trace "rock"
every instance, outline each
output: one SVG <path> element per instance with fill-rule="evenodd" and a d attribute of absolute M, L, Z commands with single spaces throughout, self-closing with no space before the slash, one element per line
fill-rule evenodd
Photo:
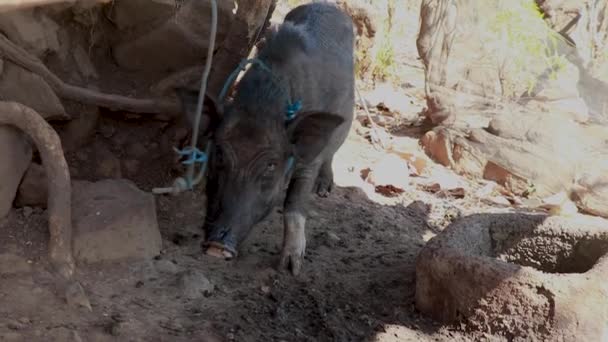
<path fill-rule="evenodd" d="M 178 277 L 178 286 L 181 292 L 186 298 L 191 299 L 197 299 L 203 296 L 208 296 L 212 293 L 214 289 L 214 285 L 200 272 L 195 270 L 189 270 L 181 273 Z"/>
<path fill-rule="evenodd" d="M 33 213 L 34 212 L 32 208 L 27 206 L 23 208 L 23 215 L 25 219 L 29 218 Z"/>
<path fill-rule="evenodd" d="M 96 69 L 84 48 L 80 45 L 73 48 L 73 56 L 76 66 L 80 72 L 80 73 L 86 80 L 91 78 L 96 79 L 99 77 Z"/>
<path fill-rule="evenodd" d="M 95 144 L 95 160 L 94 162 L 97 167 L 96 170 L 96 175 L 101 178 L 122 178 L 121 165 L 120 161 L 108 148 L 101 144 Z"/>
<path fill-rule="evenodd" d="M 16 196 L 19 185 L 23 176 L 31 161 L 32 155 L 32 147 L 26 139 L 24 134 L 14 128 L 8 126 L 0 125 L 0 218 L 5 217 L 9 212 Z"/>
<path fill-rule="evenodd" d="M 160 273 L 175 274 L 178 272 L 178 268 L 176 264 L 173 262 L 169 260 L 163 259 L 156 261 L 156 268 Z"/>
<path fill-rule="evenodd" d="M 27 273 L 31 271 L 31 265 L 27 261 L 27 260 L 22 257 L 15 254 L 9 253 L 0 254 L 0 274 L 7 275 L 12 274 Z"/>
<path fill-rule="evenodd" d="M 571 196 L 578 207 L 584 212 L 603 217 L 608 218 L 608 155 L 604 154 L 600 154 L 584 163 L 579 169 L 585 170 L 577 175 Z"/>
<path fill-rule="evenodd" d="M 0 77 L 0 99 L 6 101 L 13 101 L 21 103 L 35 110 L 47 120 L 64 120 L 69 118 L 60 100 L 50 86 L 39 76 L 9 61 L 5 61 L 3 71 Z"/>
<path fill-rule="evenodd" d="M 602 340 L 608 333 L 608 312 L 604 309 L 608 303 L 608 293 L 605 286 L 606 258 L 608 251 L 608 237 L 605 233 L 606 220 L 582 216 L 568 218 L 553 216 L 512 213 L 472 215 L 457 221 L 430 240 L 417 256 L 415 303 L 420 311 L 443 324 L 463 323 L 463 328 L 496 335 L 509 336 L 514 340 L 589 341 Z"/>
<path fill-rule="evenodd" d="M 407 162 L 402 159 L 398 156 L 394 154 L 389 154 L 382 159 L 371 168 L 367 178 L 367 182 L 375 186 L 393 186 L 404 191 L 409 185 L 409 177 L 410 171 Z"/>
<path fill-rule="evenodd" d="M 112 6 L 106 7 L 107 18 L 120 30 L 128 30 L 161 23 L 171 18 L 175 14 L 176 8 L 176 3 L 172 0 L 115 0 Z"/>
<path fill-rule="evenodd" d="M 7 323 L 7 327 L 12 330 L 17 330 L 15 331 L 27 329 L 27 324 L 25 324 L 17 320 L 11 320 Z"/>
<path fill-rule="evenodd" d="M 32 9 L 23 9 L 16 11 L 4 12 L 0 13 L 0 32 L 4 33 L 12 42 L 17 44 L 36 56 L 41 57 L 49 53 L 57 52 L 59 49 L 59 42 L 57 34 L 59 27 L 54 21 L 40 11 Z"/>
<path fill-rule="evenodd" d="M 76 308 L 81 308 L 79 307 L 85 308 L 89 311 L 92 311 L 92 308 L 88 298 L 85 293 L 83 287 L 78 282 L 74 282 L 66 288 L 65 296 L 66 300 L 69 306 Z"/>
<path fill-rule="evenodd" d="M 426 133 L 424 135 L 420 140 L 420 144 L 423 148 L 426 154 L 435 161 L 444 166 L 448 167 L 453 163 L 451 155 L 452 154 L 451 149 L 450 142 L 448 137 L 446 137 L 445 131 L 437 129 Z"/>
<path fill-rule="evenodd" d="M 162 241 L 158 226 L 155 205 L 155 200 L 153 196 L 140 190 L 131 182 L 127 180 L 105 180 L 94 183 L 73 181 L 72 201 L 73 209 L 74 237 L 73 249 L 76 259 L 82 262 L 92 263 L 102 261 L 108 261 L 129 258 L 140 258 L 147 259 L 159 255 L 162 245 Z"/>
<path fill-rule="evenodd" d="M 140 162 L 137 160 L 130 159 L 128 160 L 123 161 L 123 167 L 128 176 L 134 176 L 138 174 L 140 166 Z"/>
<path fill-rule="evenodd" d="M 48 187 L 45 168 L 41 165 L 36 163 L 32 163 L 27 170 L 19 187 L 15 201 L 15 207 L 24 207 L 28 206 L 33 207 L 39 207 L 46 208 L 48 197 Z"/>
<path fill-rule="evenodd" d="M 564 190 L 572 182 L 575 168 L 585 148 L 586 143 L 574 143 L 571 138 L 563 139 L 549 137 L 550 133 L 539 130 L 518 131 L 510 127 L 506 130 L 491 124 L 489 129 L 472 129 L 467 136 L 458 131 L 439 127 L 425 134 L 420 143 L 431 158 L 461 175 L 492 180 L 504 186 L 514 194 L 525 195 L 533 190 L 537 196 L 548 196 Z"/>
<path fill-rule="evenodd" d="M 92 139 L 96 131 L 100 115 L 98 107 L 73 103 L 68 107 L 73 113 L 78 113 L 78 116 L 71 120 L 61 132 L 60 134 L 64 151 L 73 151 L 78 149 L 83 146 L 87 145 Z"/>
<path fill-rule="evenodd" d="M 124 20 L 120 19 L 123 15 L 126 22 L 139 17 L 142 6 L 147 8 L 152 3 L 152 8 L 148 14 L 148 22 L 138 23 L 136 31 L 141 31 L 140 35 L 136 37 L 126 37 L 123 41 L 112 48 L 115 61 L 122 67 L 133 70 L 150 71 L 163 71 L 178 70 L 182 68 L 203 63 L 207 52 L 210 17 L 209 2 L 193 1 L 184 2 L 176 9 L 173 1 L 145 1 L 145 5 L 134 6 L 125 4 L 133 0 L 122 1 L 121 10 L 116 12 L 115 16 L 120 24 Z M 228 24 L 231 20 L 234 3 L 230 1 L 218 1 L 218 22 Z M 219 44 L 223 41 L 230 24 L 219 25 L 216 40 Z M 156 21 L 156 19 L 163 21 L 161 25 L 150 25 L 149 21 Z M 170 11 L 168 18 L 165 11 Z M 129 13 L 136 10 L 135 15 Z M 143 1 L 136 1 L 137 5 Z M 162 50 L 162 54 L 157 53 Z"/>
<path fill-rule="evenodd" d="M 563 191 L 554 195 L 541 199 L 540 207 L 548 210 L 551 215 L 568 216 L 572 216 L 578 213 L 578 210 L 576 206 L 570 199 L 565 191 Z"/>

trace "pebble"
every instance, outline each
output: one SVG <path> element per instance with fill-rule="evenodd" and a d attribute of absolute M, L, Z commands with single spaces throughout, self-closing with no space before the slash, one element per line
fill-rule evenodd
<path fill-rule="evenodd" d="M 156 268 L 159 272 L 169 274 L 174 274 L 178 272 L 178 268 L 176 264 L 169 260 L 163 259 L 156 261 Z"/>
<path fill-rule="evenodd" d="M 29 218 L 33 213 L 34 212 L 33 208 L 27 206 L 23 208 L 23 215 L 25 218 Z"/>
<path fill-rule="evenodd" d="M 178 278 L 178 285 L 181 290 L 182 295 L 189 299 L 195 299 L 199 298 L 203 296 L 209 296 L 214 291 L 215 287 L 211 282 L 205 275 L 198 271 L 194 270 L 189 270 L 181 273 Z"/>
<path fill-rule="evenodd" d="M 73 282 L 66 290 L 65 296 L 67 302 L 69 306 L 76 307 L 83 307 L 92 312 L 92 308 L 88 298 L 87 297 L 83 288 L 78 282 Z"/>

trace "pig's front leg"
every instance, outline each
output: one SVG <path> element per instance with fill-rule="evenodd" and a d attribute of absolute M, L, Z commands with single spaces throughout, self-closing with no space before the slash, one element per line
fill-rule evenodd
<path fill-rule="evenodd" d="M 297 170 L 292 178 L 287 194 L 284 206 L 284 229 L 283 242 L 280 260 L 280 267 L 283 269 L 290 269 L 293 275 L 298 275 L 302 267 L 306 246 L 305 228 L 307 207 L 318 172 L 319 165 L 314 165 L 306 168 Z"/>

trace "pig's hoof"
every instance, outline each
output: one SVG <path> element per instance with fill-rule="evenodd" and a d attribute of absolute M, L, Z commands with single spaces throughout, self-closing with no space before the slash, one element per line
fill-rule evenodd
<path fill-rule="evenodd" d="M 333 179 L 320 176 L 317 179 L 315 187 L 315 191 L 317 195 L 324 198 L 329 196 L 330 193 L 333 189 Z"/>
<path fill-rule="evenodd" d="M 281 256 L 280 265 L 280 270 L 289 270 L 293 276 L 297 276 L 300 272 L 302 268 L 303 258 L 303 254 L 298 255 L 296 254 L 290 254 L 282 252 Z"/>

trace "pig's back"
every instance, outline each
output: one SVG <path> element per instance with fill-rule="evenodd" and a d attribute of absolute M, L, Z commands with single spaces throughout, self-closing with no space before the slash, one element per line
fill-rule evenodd
<path fill-rule="evenodd" d="M 307 34 L 313 49 L 318 53 L 330 55 L 334 58 L 338 57 L 342 63 L 347 63 L 347 67 L 353 64 L 353 59 L 354 39 L 352 19 L 335 5 L 327 2 L 315 2 L 299 6 L 290 11 L 285 18 L 285 22 L 290 22 L 302 28 Z"/>

